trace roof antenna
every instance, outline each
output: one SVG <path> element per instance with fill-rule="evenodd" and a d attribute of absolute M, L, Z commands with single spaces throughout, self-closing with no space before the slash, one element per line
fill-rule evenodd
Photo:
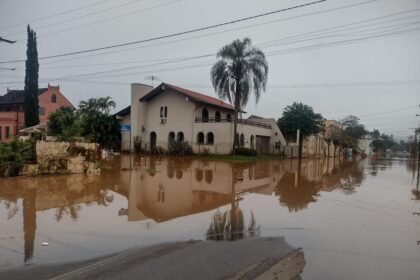
<path fill-rule="evenodd" d="M 154 81 L 160 81 L 162 80 L 158 77 L 153 75 L 149 76 L 146 76 L 145 79 L 147 80 L 151 80 L 151 85 L 153 88 L 154 84 Z"/>

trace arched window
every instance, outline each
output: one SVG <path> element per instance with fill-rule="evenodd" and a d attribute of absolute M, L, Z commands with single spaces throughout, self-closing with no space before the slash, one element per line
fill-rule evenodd
<path fill-rule="evenodd" d="M 198 182 L 201 182 L 203 178 L 203 170 L 201 169 L 195 169 L 195 177 Z"/>
<path fill-rule="evenodd" d="M 215 120 L 216 122 L 220 122 L 221 120 L 221 115 L 219 111 L 216 111 L 215 114 Z"/>
<path fill-rule="evenodd" d="M 183 177 L 183 173 L 182 169 L 176 169 L 176 173 L 174 174 L 176 174 L 176 178 L 179 179 L 181 179 Z"/>
<path fill-rule="evenodd" d="M 163 113 L 164 109 L 162 105 L 160 108 L 160 118 L 163 118 L 164 112 Z"/>
<path fill-rule="evenodd" d="M 57 101 L 57 96 L 54 94 L 52 94 L 51 97 L 51 103 L 56 103 Z"/>
<path fill-rule="evenodd" d="M 245 144 L 244 134 L 241 134 L 240 139 L 240 145 L 242 148 Z"/>
<path fill-rule="evenodd" d="M 209 118 L 208 111 L 206 108 L 203 108 L 202 113 L 202 121 L 204 122 L 208 122 L 208 116 Z"/>
<path fill-rule="evenodd" d="M 177 135 L 177 141 L 179 142 L 183 142 L 184 140 L 184 136 L 183 132 L 178 132 Z"/>
<path fill-rule="evenodd" d="M 170 143 L 175 142 L 175 133 L 174 132 L 170 132 L 168 136 L 168 142 Z"/>
<path fill-rule="evenodd" d="M 227 122 L 231 122 L 232 120 L 231 114 L 229 112 L 226 117 Z"/>
<path fill-rule="evenodd" d="M 215 144 L 214 143 L 214 134 L 211 132 L 207 133 L 207 135 L 206 144 L 211 145 Z"/>
<path fill-rule="evenodd" d="M 255 136 L 251 135 L 250 140 L 250 145 L 251 149 L 255 149 L 254 144 L 254 137 Z"/>
<path fill-rule="evenodd" d="M 209 184 L 213 183 L 212 182 L 213 176 L 213 171 L 211 170 L 206 170 L 205 173 L 205 181 Z"/>
<path fill-rule="evenodd" d="M 164 117 L 167 118 L 167 114 L 168 110 L 167 111 L 167 106 L 165 106 L 164 109 Z"/>
<path fill-rule="evenodd" d="M 200 131 L 197 135 L 197 143 L 200 144 L 204 144 L 204 134 L 201 132 Z"/>

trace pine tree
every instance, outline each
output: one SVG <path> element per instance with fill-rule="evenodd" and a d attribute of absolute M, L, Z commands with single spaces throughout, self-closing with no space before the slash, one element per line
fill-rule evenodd
<path fill-rule="evenodd" d="M 26 72 L 25 77 L 25 96 L 24 101 L 25 123 L 25 127 L 30 127 L 39 124 L 39 111 L 38 88 L 38 74 L 39 68 L 37 46 L 36 33 L 32 30 L 28 24 L 27 31 L 28 34 L 27 49 Z"/>

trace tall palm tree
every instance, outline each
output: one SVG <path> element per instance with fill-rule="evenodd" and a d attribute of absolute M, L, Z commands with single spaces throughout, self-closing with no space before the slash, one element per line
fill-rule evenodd
<path fill-rule="evenodd" d="M 228 100 L 234 107 L 235 111 L 234 116 L 234 135 L 233 152 L 238 145 L 237 129 L 238 117 L 238 113 L 245 107 L 252 92 L 254 93 L 257 102 L 258 102 L 262 91 L 265 91 L 268 73 L 268 64 L 262 51 L 254 46 L 249 38 L 245 38 L 241 40 L 238 39 L 220 49 L 217 54 L 218 61 L 213 66 L 211 70 L 211 78 L 213 86 L 220 99 Z"/>
<path fill-rule="evenodd" d="M 79 104 L 79 111 L 83 114 L 85 114 L 94 111 L 100 111 L 106 114 L 109 114 L 111 108 L 115 108 L 116 107 L 116 103 L 108 96 L 109 97 L 91 98 L 86 101 L 81 101 Z"/>
<path fill-rule="evenodd" d="M 86 114 L 94 110 L 97 110 L 98 108 L 98 100 L 94 98 L 90 98 L 86 101 L 81 101 L 79 104 L 79 110 L 82 114 Z"/>
<path fill-rule="evenodd" d="M 115 108 L 116 107 L 116 103 L 111 99 L 112 98 L 108 96 L 106 97 L 102 97 L 97 100 L 98 105 L 99 109 L 103 111 L 104 113 L 109 114 L 111 108 Z"/>

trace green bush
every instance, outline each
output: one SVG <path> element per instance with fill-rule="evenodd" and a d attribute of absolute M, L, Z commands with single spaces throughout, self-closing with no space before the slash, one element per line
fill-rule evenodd
<path fill-rule="evenodd" d="M 0 143 L 0 177 L 4 177 L 17 176 L 19 172 L 25 163 L 32 161 L 33 157 L 33 149 L 32 145 L 33 145 L 31 141 L 16 141 L 9 143 Z"/>
<path fill-rule="evenodd" d="M 193 154 L 193 150 L 192 149 L 188 142 L 178 141 L 173 141 L 169 143 L 168 148 L 168 154 L 173 155 L 191 155 Z"/>
<path fill-rule="evenodd" d="M 235 155 L 252 156 L 256 156 L 257 154 L 256 150 L 255 150 L 248 148 L 243 147 L 239 147 L 235 149 Z"/>

